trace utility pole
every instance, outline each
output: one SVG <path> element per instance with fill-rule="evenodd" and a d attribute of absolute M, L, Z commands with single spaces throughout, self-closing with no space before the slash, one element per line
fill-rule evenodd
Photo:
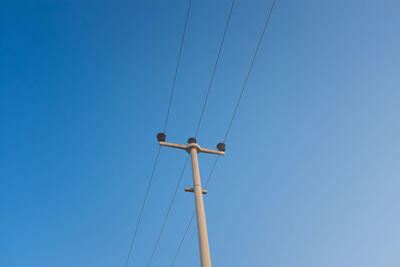
<path fill-rule="evenodd" d="M 206 153 L 220 155 L 225 155 L 225 144 L 220 142 L 217 146 L 218 151 L 214 150 L 208 149 L 203 148 L 198 145 L 196 138 L 188 138 L 188 145 L 184 145 L 165 142 L 166 138 L 165 133 L 159 133 L 157 136 L 158 141 L 161 146 L 166 146 L 180 149 L 184 150 L 190 154 L 191 158 L 192 171 L 193 179 L 193 188 L 185 188 L 185 192 L 193 192 L 195 197 L 195 201 L 197 224 L 198 235 L 200 256 L 201 267 L 211 267 L 211 262 L 208 238 L 204 205 L 203 198 L 203 194 L 207 194 L 207 191 L 202 189 L 197 154 L 200 153 Z"/>

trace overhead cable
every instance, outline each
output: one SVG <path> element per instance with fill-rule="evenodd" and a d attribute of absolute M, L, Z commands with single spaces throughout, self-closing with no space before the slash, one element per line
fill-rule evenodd
<path fill-rule="evenodd" d="M 195 138 L 198 136 L 198 131 L 199 133 L 201 123 L 203 118 L 206 106 L 211 89 L 214 79 L 219 60 L 222 50 L 227 32 L 229 26 L 232 13 L 235 4 L 235 0 L 233 0 L 225 27 L 225 28 L 221 42 L 219 48 L 217 56 L 212 73 L 208 88 L 204 102 L 201 113 L 199 121 L 196 129 Z"/>
<path fill-rule="evenodd" d="M 187 155 L 183 168 L 179 177 L 178 182 L 176 186 L 170 203 L 165 217 L 161 227 L 161 229 L 158 236 L 149 261 L 148 264 L 149 267 L 151 264 L 156 251 L 162 234 L 164 230 L 166 224 L 173 205 L 175 198 L 179 188 L 180 188 L 180 184 L 182 179 L 188 162 L 189 156 L 190 155 Z"/>
<path fill-rule="evenodd" d="M 267 18 L 265 23 L 260 37 L 254 54 L 248 71 L 243 85 L 238 99 L 235 106 L 232 117 L 230 121 L 224 138 L 224 143 L 226 141 L 231 129 L 232 123 L 236 115 L 239 106 L 249 78 L 251 72 L 260 47 L 266 30 L 269 23 L 272 12 L 276 2 L 276 0 L 273 0 L 272 6 L 269 10 Z M 194 218 L 195 212 L 194 210 L 191 217 L 188 223 L 183 235 L 180 241 L 176 252 L 172 261 L 171 266 L 173 266 L 180 251 L 183 243 L 189 230 Z M 206 189 L 216 167 L 219 157 L 218 155 L 215 160 L 205 185 L 205 189 Z"/>
<path fill-rule="evenodd" d="M 188 8 L 187 10 L 185 22 L 180 45 L 177 62 L 176 65 L 175 72 L 172 85 L 167 112 L 163 133 L 164 132 L 165 134 L 167 126 L 173 99 L 175 88 L 176 81 L 179 69 L 179 68 L 183 46 L 185 38 L 187 28 L 189 17 L 191 6 L 192 0 L 189 0 Z"/>
<path fill-rule="evenodd" d="M 158 161 L 161 148 L 159 146 L 153 166 L 149 181 L 147 186 L 146 191 L 139 214 L 139 216 L 135 228 L 133 236 L 131 240 L 129 249 L 127 257 L 125 263 L 125 267 L 127 267 L 129 263 L 130 258 L 133 251 L 139 226 L 141 222 L 143 213 L 147 200 L 152 183 L 154 174 Z M 181 39 L 175 71 L 168 106 L 166 118 L 165 120 L 163 132 L 165 133 L 166 131 L 172 103 L 175 87 L 177 76 L 181 59 L 181 56 L 187 28 L 191 5 L 192 0 L 189 0 L 188 8 L 187 8 L 184 27 Z"/>

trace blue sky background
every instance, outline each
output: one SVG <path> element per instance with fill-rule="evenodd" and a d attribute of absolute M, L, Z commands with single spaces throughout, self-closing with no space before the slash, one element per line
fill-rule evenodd
<path fill-rule="evenodd" d="M 227 155 L 220 160 L 210 184 L 205 201 L 213 266 L 340 267 L 400 267 L 400 160 L 400 51 L 400 2 L 395 0 L 371 1 L 278 1 L 227 143 Z M 0 22 L 0 267 L 37 267 L 124 266 L 131 238 L 157 149 L 155 134 L 162 131 L 185 13 L 188 1 L 1 1 Z M 168 141 L 183 143 L 194 134 L 231 1 L 193 1 L 167 136 Z M 271 2 L 238 0 L 235 8 L 198 140 L 202 146 L 213 148 L 224 136 Z M 130 266 L 146 266 L 186 155 L 181 151 L 163 148 Z M 193 208 L 193 196 L 182 189 L 192 184 L 188 167 L 152 266 L 169 266 Z M 192 226 L 175 266 L 198 266 L 197 235 Z M 214 159 L 213 155 L 200 155 L 200 170 L 204 181 Z"/>

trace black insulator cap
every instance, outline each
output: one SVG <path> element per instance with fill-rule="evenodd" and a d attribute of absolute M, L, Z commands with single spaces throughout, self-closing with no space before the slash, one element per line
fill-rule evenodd
<path fill-rule="evenodd" d="M 166 138 L 166 134 L 164 133 L 158 133 L 157 136 L 157 140 L 160 142 L 165 142 Z"/>
<path fill-rule="evenodd" d="M 197 142 L 196 138 L 191 137 L 191 138 L 188 139 L 188 144 L 194 143 L 198 143 Z"/>
<path fill-rule="evenodd" d="M 223 143 L 218 143 L 217 146 L 218 151 L 221 151 L 225 152 L 225 144 Z"/>

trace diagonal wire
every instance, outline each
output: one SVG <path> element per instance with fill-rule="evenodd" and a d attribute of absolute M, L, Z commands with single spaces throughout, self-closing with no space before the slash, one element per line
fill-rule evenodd
<path fill-rule="evenodd" d="M 231 129 L 232 123 L 235 117 L 245 89 L 251 72 L 257 55 L 260 47 L 267 27 L 274 7 L 277 0 L 273 0 L 273 2 L 268 14 L 265 24 L 256 49 L 251 62 L 248 72 L 246 76 L 245 81 L 242 87 L 240 95 L 237 102 L 231 119 L 226 133 L 224 138 L 224 142 L 226 141 Z M 194 210 L 190 219 L 183 235 L 180 241 L 175 255 L 172 261 L 171 266 L 173 266 L 180 251 L 183 243 L 185 239 L 193 221 L 195 214 Z M 207 180 L 205 186 L 206 189 L 208 185 L 216 166 L 219 159 L 219 155 L 214 162 Z"/>
<path fill-rule="evenodd" d="M 202 109 L 198 125 L 197 124 L 196 137 L 197 136 L 205 110 L 208 99 L 209 94 L 211 90 L 213 81 L 215 76 L 216 69 L 219 61 L 223 46 L 226 35 L 230 24 L 231 17 L 235 2 L 235 0 L 233 0 L 226 23 L 223 34 L 222 38 L 217 55 L 216 62 L 215 62 L 211 78 L 209 85 L 204 103 Z M 184 172 L 186 168 L 189 156 L 187 156 L 183 169 L 179 178 L 174 192 L 172 197 L 165 217 L 158 236 L 149 261 L 148 266 L 150 266 L 152 262 L 154 256 L 159 244 L 160 239 L 162 235 L 167 221 L 172 207 L 175 199 L 176 194 L 181 182 Z"/>
<path fill-rule="evenodd" d="M 148 266 L 150 266 L 153 258 L 157 249 L 161 236 L 163 232 L 169 216 L 171 210 L 176 196 L 178 190 L 186 168 L 188 162 L 189 156 L 188 154 L 187 156 L 177 184 L 170 203 L 168 209 L 158 236 L 149 261 L 148 264 Z"/>
<path fill-rule="evenodd" d="M 188 8 L 187 11 L 186 16 L 183 33 L 182 32 L 182 37 L 179 50 L 177 62 L 175 70 L 175 72 L 172 85 L 170 97 L 168 106 L 166 118 L 163 131 L 165 134 L 167 126 L 171 108 L 175 87 L 177 77 L 180 63 L 181 56 L 184 42 L 187 28 L 188 22 L 191 6 L 192 0 L 189 0 Z"/>
<path fill-rule="evenodd" d="M 199 121 L 197 127 L 195 135 L 195 137 L 197 137 L 204 114 L 209 95 L 213 82 L 215 75 L 215 74 L 217 67 L 224 43 L 227 32 L 229 26 L 232 13 L 235 4 L 235 0 L 233 0 L 226 24 L 222 39 L 219 48 L 216 60 L 214 66 L 211 78 L 209 84 L 204 103 L 202 109 Z"/>
<path fill-rule="evenodd" d="M 273 2 L 268 14 L 263 30 L 258 42 L 257 47 L 253 56 L 248 72 L 246 76 L 245 81 L 242 87 L 240 95 L 235 107 L 234 111 L 227 130 L 226 134 L 224 138 L 224 142 L 225 142 L 229 134 L 231 129 L 232 123 L 235 117 L 240 103 L 244 92 L 247 85 L 248 80 L 252 70 L 260 47 L 267 27 L 269 23 L 273 8 L 274 8 L 276 1 L 277 0 L 273 0 Z"/>
<path fill-rule="evenodd" d="M 187 28 L 188 22 L 191 6 L 192 0 L 189 0 L 189 2 L 186 14 L 184 27 L 183 31 L 179 50 L 178 55 L 176 67 L 169 100 L 166 118 L 163 131 L 165 134 L 167 126 L 171 108 L 175 88 L 176 80 L 179 68 L 181 57 L 183 46 Z M 127 257 L 125 263 L 125 267 L 127 267 L 132 253 L 133 251 L 136 238 L 140 223 L 141 223 L 143 213 L 147 200 L 153 179 L 153 178 L 158 161 L 160 152 L 162 147 L 159 147 L 153 167 L 144 198 L 140 211 L 138 221 L 137 221 L 133 236 L 131 240 L 129 249 Z"/>
<path fill-rule="evenodd" d="M 159 156 L 161 149 L 161 147 L 159 147 L 153 167 L 152 171 L 146 191 L 143 203 L 142 204 L 139 216 L 135 229 L 133 236 L 131 240 L 130 247 L 128 253 L 127 260 L 126 258 L 125 266 L 129 266 L 128 265 L 134 246 L 134 244 L 138 230 L 140 224 L 144 209 L 148 196 L 151 186 L 153 178 L 157 163 L 158 163 Z"/>
<path fill-rule="evenodd" d="M 193 220 L 195 216 L 195 211 L 193 211 L 189 223 L 188 223 L 183 236 L 181 240 L 180 241 L 178 248 L 174 257 L 170 266 L 172 267 L 174 264 L 182 246 L 187 234 L 191 227 Z"/>

